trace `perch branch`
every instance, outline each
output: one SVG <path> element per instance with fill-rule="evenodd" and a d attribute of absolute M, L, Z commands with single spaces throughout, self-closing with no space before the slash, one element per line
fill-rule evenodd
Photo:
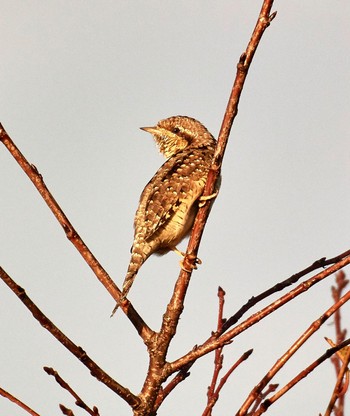
<path fill-rule="evenodd" d="M 183 263 L 183 268 L 180 272 L 170 301 L 164 314 L 160 331 L 148 345 L 150 356 L 148 372 L 140 396 L 144 405 L 135 416 L 144 415 L 154 410 L 154 406 L 160 390 L 161 383 L 173 372 L 170 367 L 166 365 L 166 356 L 171 341 L 175 334 L 180 317 L 183 310 L 185 297 L 197 256 L 199 246 L 212 201 L 210 199 L 200 206 L 194 224 Z M 274 0 L 264 0 L 257 22 L 245 52 L 241 55 L 237 67 L 236 75 L 228 102 L 219 134 L 216 149 L 203 194 L 203 196 L 213 195 L 217 181 L 220 175 L 222 162 L 234 118 L 237 114 L 239 101 L 251 62 L 261 39 L 266 29 L 277 13 L 270 14 Z M 176 371 L 180 370 L 184 366 L 179 366 Z M 183 364 L 188 364 L 191 360 Z"/>

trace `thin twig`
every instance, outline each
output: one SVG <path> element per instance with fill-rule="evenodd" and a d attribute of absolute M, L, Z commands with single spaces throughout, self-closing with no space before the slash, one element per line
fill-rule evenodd
<path fill-rule="evenodd" d="M 342 388 L 341 388 L 344 376 L 349 371 L 348 367 L 350 360 L 350 349 L 348 346 L 347 350 L 345 358 L 344 356 L 344 361 L 340 370 L 338 374 L 336 385 L 335 385 L 333 393 L 324 416 L 330 416 L 335 404 L 339 397 L 343 395 Z"/>
<path fill-rule="evenodd" d="M 0 395 L 8 399 L 24 410 L 32 416 L 40 416 L 38 413 L 33 410 L 28 406 L 20 400 L 14 396 L 10 393 L 0 387 Z"/>
<path fill-rule="evenodd" d="M 65 416 L 74 416 L 73 410 L 69 409 L 62 404 L 61 404 L 59 405 L 60 409 Z"/>
<path fill-rule="evenodd" d="M 192 362 L 183 367 L 167 385 L 159 391 L 158 396 L 155 402 L 154 409 L 156 411 L 168 396 L 175 388 L 176 386 L 190 376 L 190 372 L 189 371 L 192 366 L 194 363 Z"/>
<path fill-rule="evenodd" d="M 212 378 L 210 386 L 208 387 L 207 396 L 207 405 L 203 412 L 202 416 L 209 416 L 218 398 L 219 397 L 215 397 L 215 389 L 217 382 L 219 374 L 222 368 L 224 358 L 222 352 L 224 346 L 221 346 L 215 350 L 214 359 L 214 369 Z M 218 311 L 217 327 L 217 331 L 221 331 L 223 323 L 223 315 L 225 299 L 225 291 L 219 286 L 217 295 L 219 300 Z"/>
<path fill-rule="evenodd" d="M 280 384 L 269 384 L 258 396 L 254 403 L 253 403 L 251 407 L 251 411 L 249 412 L 249 416 L 255 415 L 254 414 L 262 401 L 270 394 L 275 392 L 279 385 Z"/>
<path fill-rule="evenodd" d="M 228 318 L 224 325 L 223 324 L 222 332 L 226 331 L 240 319 L 245 313 L 259 302 L 264 299 L 276 292 L 280 291 L 289 286 L 295 283 L 302 277 L 321 267 L 323 268 L 329 265 L 335 264 L 346 257 L 350 255 L 350 250 L 348 250 L 343 253 L 332 258 L 328 259 L 324 257 L 314 262 L 309 266 L 302 270 L 294 274 L 285 280 L 276 284 L 272 287 L 258 295 L 253 297 L 244 305 L 232 316 Z"/>
<path fill-rule="evenodd" d="M 332 286 L 331 289 L 332 295 L 334 302 L 338 301 L 342 295 L 343 291 L 349 283 L 349 281 L 346 277 L 344 272 L 340 271 L 336 276 L 335 281 L 337 286 Z M 347 332 L 346 328 L 342 329 L 342 321 L 341 310 L 338 310 L 334 315 L 335 334 L 336 344 L 341 344 L 345 339 Z M 333 408 L 333 412 L 335 416 L 344 416 L 345 396 L 346 395 L 340 394 L 336 404 L 334 404 Z M 332 356 L 331 361 L 334 366 L 337 378 L 341 369 L 342 364 L 343 360 L 343 354 L 340 350 L 339 353 Z M 346 380 L 344 385 L 349 382 L 349 371 L 347 371 L 346 376 Z M 336 346 L 330 339 L 326 338 L 326 339 L 331 346 Z"/>
<path fill-rule="evenodd" d="M 222 369 L 224 356 L 223 355 L 223 351 L 224 345 L 215 350 L 214 369 L 211 383 L 208 389 L 207 396 L 207 404 L 201 416 L 209 416 L 212 414 L 212 410 L 219 398 L 219 394 L 230 376 L 237 367 L 243 362 L 248 359 L 253 351 L 252 349 L 244 353 L 227 371 L 217 384 L 219 375 Z M 219 286 L 218 291 L 219 305 L 218 310 L 217 331 L 219 334 L 222 330 L 222 327 L 225 321 L 223 318 L 224 305 L 225 301 L 225 293 L 223 289 Z"/>
<path fill-rule="evenodd" d="M 49 375 L 53 376 L 59 385 L 66 390 L 74 397 L 76 401 L 75 404 L 85 410 L 92 416 L 100 416 L 97 408 L 95 405 L 92 410 L 81 398 L 71 387 L 58 373 L 57 371 L 50 367 L 44 367 L 44 371 Z"/>
<path fill-rule="evenodd" d="M 206 408 L 203 413 L 202 416 L 210 416 L 212 412 L 212 409 L 216 403 L 219 398 L 219 395 L 221 391 L 228 379 L 236 368 L 242 363 L 249 358 L 253 351 L 253 349 L 251 349 L 242 354 L 242 355 L 229 369 L 224 375 L 221 379 L 215 390 L 208 399 L 208 403 Z"/>
<path fill-rule="evenodd" d="M 214 368 L 214 372 L 212 378 L 211 385 L 209 386 L 207 394 L 208 398 L 208 404 L 214 394 L 217 381 L 220 372 L 222 368 L 223 362 L 223 354 L 222 356 L 223 345 L 215 350 Z M 223 315 L 225 299 L 225 292 L 220 286 L 218 290 L 219 305 L 218 312 L 217 327 L 217 331 L 220 332 L 222 328 L 223 322 Z"/>

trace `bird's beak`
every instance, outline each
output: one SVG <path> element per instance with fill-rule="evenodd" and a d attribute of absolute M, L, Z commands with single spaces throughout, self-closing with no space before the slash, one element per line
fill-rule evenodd
<path fill-rule="evenodd" d="M 158 132 L 158 128 L 156 126 L 154 127 L 140 127 L 140 129 L 150 133 L 151 134 L 156 134 Z"/>

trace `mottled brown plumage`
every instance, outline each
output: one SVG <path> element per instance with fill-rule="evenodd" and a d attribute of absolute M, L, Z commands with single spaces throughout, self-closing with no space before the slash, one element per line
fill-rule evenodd
<path fill-rule="evenodd" d="M 123 299 L 127 295 L 141 266 L 152 253 L 162 254 L 174 249 L 179 242 L 190 232 L 198 209 L 198 200 L 202 194 L 213 155 L 216 143 L 215 139 L 202 124 L 193 118 L 182 116 L 175 116 L 159 121 L 155 127 L 145 127 L 141 129 L 152 134 L 161 152 L 167 159 L 143 190 L 135 217 L 134 224 L 135 233 L 131 253 L 131 258 L 123 286 Z"/>

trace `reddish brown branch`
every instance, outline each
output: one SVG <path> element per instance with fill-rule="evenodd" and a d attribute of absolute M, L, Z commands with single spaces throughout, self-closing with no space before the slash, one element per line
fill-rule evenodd
<path fill-rule="evenodd" d="M 254 414 L 262 401 L 270 394 L 275 392 L 279 385 L 280 384 L 269 384 L 259 395 L 253 404 L 250 413 L 249 411 L 249 416 L 255 415 Z"/>
<path fill-rule="evenodd" d="M 50 367 L 44 367 L 44 371 L 49 375 L 53 376 L 59 385 L 66 390 L 74 397 L 76 401 L 76 405 L 87 411 L 91 416 L 99 416 L 99 412 L 96 406 L 94 406 L 92 410 L 80 397 L 63 378 L 59 375 L 57 371 Z"/>
<path fill-rule="evenodd" d="M 222 355 L 223 345 L 215 350 L 214 368 L 214 372 L 212 378 L 211 385 L 209 386 L 207 394 L 208 398 L 208 404 L 214 394 L 216 385 L 219 374 L 222 368 L 223 362 L 223 353 Z M 217 331 L 221 333 L 223 322 L 223 315 L 225 299 L 225 292 L 220 286 L 218 289 L 219 306 L 218 310 Z"/>
<path fill-rule="evenodd" d="M 341 298 L 337 303 L 332 305 L 322 316 L 310 325 L 310 326 L 288 350 L 288 351 L 279 358 L 273 366 L 258 384 L 254 388 L 251 392 L 248 397 L 239 410 L 235 416 L 242 416 L 247 415 L 249 409 L 254 402 L 258 397 L 261 392 L 267 385 L 276 374 L 295 353 L 323 324 L 332 314 L 350 299 L 350 292 L 349 292 Z"/>
<path fill-rule="evenodd" d="M 193 362 L 189 363 L 181 369 L 169 383 L 163 388 L 159 391 L 157 398 L 155 402 L 154 408 L 155 412 L 160 406 L 168 395 L 172 392 L 177 385 L 183 381 L 188 377 L 189 377 L 190 373 L 189 371 L 193 364 Z"/>
<path fill-rule="evenodd" d="M 250 349 L 242 354 L 242 355 L 229 369 L 221 379 L 215 391 L 215 395 L 217 399 L 222 388 L 232 373 L 241 363 L 245 361 L 249 358 L 253 351 L 253 349 Z"/>
<path fill-rule="evenodd" d="M 266 400 L 261 404 L 261 408 L 257 412 L 253 412 L 252 415 L 257 416 L 263 413 L 275 402 L 286 393 L 299 382 L 304 378 L 309 375 L 312 371 L 325 361 L 331 357 L 340 350 L 346 346 L 350 344 L 350 339 L 349 339 L 340 344 L 335 347 L 329 349 L 321 356 L 301 372 L 282 388 L 273 396 Z"/>
<path fill-rule="evenodd" d="M 346 278 L 344 271 L 340 271 L 336 276 L 335 280 L 337 285 L 331 287 L 332 295 L 334 302 L 338 301 L 342 295 L 343 290 L 345 289 L 349 282 Z M 347 329 L 342 329 L 342 322 L 341 311 L 339 310 L 334 314 L 335 334 L 336 344 L 341 344 L 345 339 L 347 333 Z M 344 416 L 345 394 L 339 394 L 338 400 L 334 404 L 333 408 L 333 412 L 335 416 Z M 334 366 L 337 378 L 338 379 L 341 370 L 343 359 L 342 352 L 340 352 L 332 356 L 331 361 Z M 326 339 L 330 344 L 331 346 L 335 346 L 330 339 L 326 338 Z M 348 370 L 346 379 L 345 384 L 349 381 L 349 372 Z"/>
<path fill-rule="evenodd" d="M 232 373 L 243 361 L 247 360 L 253 351 L 252 349 L 244 353 L 229 369 L 224 375 L 221 379 L 217 384 L 219 375 L 222 369 L 224 357 L 223 352 L 224 345 L 215 350 L 214 370 L 211 383 L 208 389 L 207 396 L 207 405 L 203 412 L 202 416 L 209 416 L 212 414 L 212 410 L 216 403 L 219 398 L 219 395 L 223 387 Z M 222 326 L 224 322 L 223 315 L 225 299 L 225 292 L 220 286 L 218 289 L 219 306 L 218 310 L 217 333 L 222 333 Z"/>
<path fill-rule="evenodd" d="M 349 283 L 349 281 L 346 277 L 344 271 L 340 271 L 336 276 L 336 286 L 331 286 L 332 295 L 334 302 L 338 301 L 342 295 L 342 293 L 346 287 Z M 341 318 L 341 312 L 339 309 L 334 315 L 334 319 L 336 338 L 336 343 L 338 344 L 344 341 L 347 333 L 347 329 L 342 329 Z M 337 375 L 341 366 L 337 367 L 339 361 L 335 355 L 332 360 L 333 364 L 334 364 L 336 369 Z"/>
<path fill-rule="evenodd" d="M 344 390 L 342 387 L 343 380 L 346 374 L 349 374 L 349 370 L 348 367 L 350 360 L 350 348 L 348 347 L 347 347 L 342 366 L 338 374 L 336 385 L 335 385 L 333 393 L 324 416 L 330 416 L 331 413 L 334 407 L 336 402 L 339 398 L 344 396 Z"/>
<path fill-rule="evenodd" d="M 0 387 L 0 395 L 8 399 L 24 410 L 28 413 L 33 416 L 41 416 L 33 410 L 28 406 L 20 400 L 18 399 L 10 393 Z"/>
<path fill-rule="evenodd" d="M 65 407 L 65 406 L 61 404 L 59 405 L 60 409 L 65 416 L 74 416 L 74 414 L 72 410 Z"/>
<path fill-rule="evenodd" d="M 316 261 L 306 268 L 294 274 L 285 280 L 275 285 L 267 290 L 256 296 L 251 298 L 248 302 L 244 305 L 232 316 L 224 323 L 222 330 L 224 332 L 237 322 L 246 312 L 258 303 L 272 294 L 282 290 L 287 287 L 295 283 L 302 277 L 321 267 L 323 268 L 329 265 L 336 263 L 350 255 L 350 250 L 348 250 L 343 253 L 339 255 L 329 259 L 327 259 L 324 257 Z M 342 342 L 339 339 L 338 342 Z"/>
<path fill-rule="evenodd" d="M 67 237 L 75 247 L 93 271 L 96 276 L 117 303 L 120 298 L 121 294 L 119 289 L 102 266 L 83 241 L 74 228 L 53 196 L 48 189 L 44 181 L 42 176 L 34 165 L 30 164 L 14 143 L 3 127 L 0 122 L 0 140 L 5 146 L 32 182 L 62 227 Z M 122 308 L 138 332 L 145 342 L 153 335 L 153 331 L 149 328 L 140 316 L 129 302 L 124 302 Z"/>
<path fill-rule="evenodd" d="M 43 313 L 32 301 L 27 295 L 24 289 L 17 285 L 7 273 L 0 267 L 0 277 L 30 311 L 38 322 L 48 331 L 66 348 L 74 355 L 89 369 L 91 374 L 113 391 L 121 397 L 129 404 L 134 407 L 137 407 L 140 400 L 127 389 L 113 379 L 92 360 L 83 349 L 75 344 L 61 331 L 55 326 L 53 322 L 46 317 Z"/>
<path fill-rule="evenodd" d="M 236 368 L 242 363 L 249 358 L 253 351 L 253 349 L 251 349 L 242 354 L 242 355 L 229 369 L 221 379 L 218 385 L 214 385 L 215 388 L 212 391 L 208 392 L 208 400 L 207 405 L 202 415 L 203 416 L 209 416 L 212 414 L 212 410 L 214 406 L 219 398 L 219 395 L 221 391 L 228 379 Z M 222 360 L 223 356 L 221 353 L 220 357 Z M 221 370 L 222 365 L 219 369 Z M 215 384 L 216 383 L 217 380 L 215 380 Z"/>
<path fill-rule="evenodd" d="M 224 356 L 222 355 L 223 345 L 215 350 L 214 366 L 214 370 L 210 386 L 209 386 L 207 394 L 207 405 L 203 413 L 203 416 L 209 416 L 218 398 L 215 394 L 215 389 L 220 372 L 222 368 Z M 223 323 L 223 315 L 225 299 L 225 291 L 219 286 L 217 295 L 219 300 L 218 314 L 217 325 L 217 332 L 221 331 Z"/>

